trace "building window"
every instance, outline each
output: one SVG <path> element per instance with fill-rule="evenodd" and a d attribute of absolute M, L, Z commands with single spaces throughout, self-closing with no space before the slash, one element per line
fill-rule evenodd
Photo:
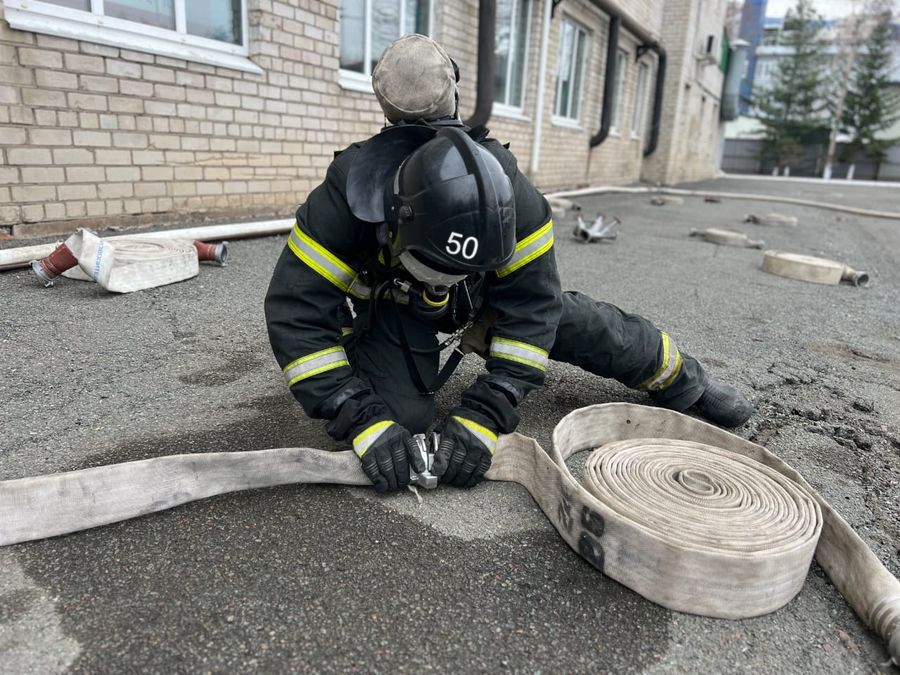
<path fill-rule="evenodd" d="M 13 28 L 115 46 L 257 73 L 263 72 L 248 59 L 246 0 L 2 0 L 5 18 Z"/>
<path fill-rule="evenodd" d="M 565 18 L 561 25 L 556 94 L 554 109 L 555 116 L 562 120 L 577 121 L 579 117 L 584 72 L 587 55 L 587 31 L 572 20 Z"/>
<path fill-rule="evenodd" d="M 624 91 L 628 54 L 623 50 L 618 50 L 616 59 L 615 82 L 613 89 L 613 100 L 610 108 L 611 112 L 610 129 L 611 132 L 617 132 L 621 118 L 621 112 L 623 107 Z"/>
<path fill-rule="evenodd" d="M 634 137 L 639 136 L 644 124 L 644 118 L 647 96 L 647 88 L 649 77 L 649 66 L 642 62 L 638 64 L 638 70 L 636 87 L 635 102 L 632 118 L 631 127 L 631 132 Z"/>
<path fill-rule="evenodd" d="M 520 113 L 523 106 L 525 74 L 525 67 L 527 60 L 528 38 L 531 8 L 531 0 L 498 0 L 497 5 L 496 36 L 495 50 L 496 54 L 496 88 L 495 103 L 515 109 Z"/>
<path fill-rule="evenodd" d="M 388 44 L 399 37 L 411 33 L 429 35 L 431 19 L 431 0 L 340 0 L 340 56 L 341 84 L 349 88 L 371 91 L 371 75 L 375 65 Z"/>

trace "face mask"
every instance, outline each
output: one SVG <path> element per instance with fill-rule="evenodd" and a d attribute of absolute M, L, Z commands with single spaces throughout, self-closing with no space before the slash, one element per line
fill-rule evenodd
<path fill-rule="evenodd" d="M 413 277 L 427 286 L 438 287 L 448 287 L 460 282 L 467 278 L 468 274 L 449 274 L 434 269 L 423 263 L 412 255 L 409 251 L 404 251 L 399 254 L 398 258 L 403 266 Z"/>

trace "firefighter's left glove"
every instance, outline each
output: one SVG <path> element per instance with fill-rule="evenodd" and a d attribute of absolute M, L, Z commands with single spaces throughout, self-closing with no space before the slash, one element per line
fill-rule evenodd
<path fill-rule="evenodd" d="M 497 442 L 497 433 L 489 419 L 485 416 L 469 409 L 462 407 L 452 410 L 444 422 L 440 432 L 440 444 L 435 456 L 431 472 L 438 476 L 441 483 L 448 483 L 458 487 L 472 487 L 479 482 L 490 467 Z"/>
<path fill-rule="evenodd" d="M 401 490 L 410 483 L 410 460 L 418 473 L 424 472 L 426 468 L 416 449 L 415 444 L 410 434 L 404 427 L 390 420 L 384 420 L 369 425 L 354 437 L 353 442 L 354 451 L 360 459 L 362 469 L 373 484 L 376 492 L 387 492 Z"/>

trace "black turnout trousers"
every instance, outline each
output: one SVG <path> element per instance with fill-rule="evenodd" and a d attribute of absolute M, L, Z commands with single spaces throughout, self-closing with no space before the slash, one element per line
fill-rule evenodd
<path fill-rule="evenodd" d="M 597 301 L 579 292 L 567 291 L 562 294 L 563 309 L 550 359 L 575 365 L 593 374 L 614 379 L 631 388 L 636 388 L 657 372 L 663 361 L 663 341 L 659 330 L 648 320 L 638 315 L 626 313 L 612 304 Z M 399 423 L 414 434 L 425 432 L 433 420 L 435 409 L 433 395 L 420 393 L 416 387 L 397 335 L 396 322 L 399 315 L 423 381 L 427 383 L 434 381 L 439 369 L 438 339 L 433 324 L 419 320 L 406 312 L 386 308 L 378 311 L 370 329 L 362 330 L 368 321 L 368 313 L 362 313 L 355 317 L 353 334 L 345 337 L 345 350 L 356 375 L 369 383 L 377 394 L 381 396 Z M 657 404 L 680 411 L 688 408 L 700 398 L 708 380 L 700 363 L 682 352 L 682 370 L 667 388 L 649 393 Z"/>

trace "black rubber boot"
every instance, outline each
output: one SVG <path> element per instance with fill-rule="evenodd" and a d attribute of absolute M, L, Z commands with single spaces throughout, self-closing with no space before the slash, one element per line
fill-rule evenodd
<path fill-rule="evenodd" d="M 708 383 L 702 395 L 689 410 L 717 425 L 727 428 L 737 427 L 745 423 L 755 411 L 752 405 L 733 385 L 711 378 Z"/>

